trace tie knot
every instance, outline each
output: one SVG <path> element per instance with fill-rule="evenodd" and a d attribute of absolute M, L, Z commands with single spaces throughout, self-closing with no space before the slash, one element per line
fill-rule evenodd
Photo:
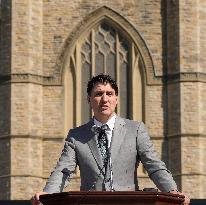
<path fill-rule="evenodd" d="M 105 133 L 108 129 L 109 131 L 109 126 L 106 124 L 104 124 L 100 127 L 96 125 L 95 125 L 90 129 L 95 133 L 100 133 L 98 134 L 102 133 Z"/>
<path fill-rule="evenodd" d="M 101 130 L 105 132 L 105 131 L 109 129 L 109 126 L 107 124 L 103 124 L 101 127 Z"/>

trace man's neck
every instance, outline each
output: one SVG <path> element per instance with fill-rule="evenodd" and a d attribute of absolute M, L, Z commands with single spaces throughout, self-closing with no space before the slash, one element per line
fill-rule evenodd
<path fill-rule="evenodd" d="M 103 124 L 106 124 L 115 114 L 114 112 L 111 116 L 107 117 L 108 116 L 103 117 L 99 118 L 101 117 L 94 116 L 94 118 Z"/>

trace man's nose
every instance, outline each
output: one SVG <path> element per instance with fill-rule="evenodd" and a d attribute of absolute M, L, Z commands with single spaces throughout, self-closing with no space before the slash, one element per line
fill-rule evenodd
<path fill-rule="evenodd" d="M 107 96 L 105 92 L 102 96 L 102 101 L 105 101 L 103 102 L 107 101 L 108 97 L 107 99 Z"/>

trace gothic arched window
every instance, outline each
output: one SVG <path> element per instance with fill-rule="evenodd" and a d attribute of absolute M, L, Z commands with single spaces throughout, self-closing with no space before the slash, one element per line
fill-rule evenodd
<path fill-rule="evenodd" d="M 91 76 L 96 75 L 101 73 L 105 73 L 111 75 L 118 83 L 120 92 L 119 93 L 119 100 L 118 113 L 123 117 L 129 117 L 129 107 L 128 105 L 129 97 L 128 93 L 129 89 L 128 85 L 129 79 L 128 81 L 130 71 L 129 66 L 129 60 L 130 48 L 131 46 L 127 39 L 122 36 L 119 31 L 107 23 L 103 22 L 94 28 L 92 30 L 85 38 L 81 45 L 81 58 L 82 94 L 82 100 L 81 104 L 82 110 L 82 123 L 87 121 L 91 116 L 91 112 L 89 108 L 85 109 L 86 99 L 86 94 L 85 90 L 86 84 L 88 80 Z"/>
<path fill-rule="evenodd" d="M 144 95 L 143 78 L 144 62 L 136 43 L 135 43 L 127 32 L 119 26 L 107 19 L 105 19 L 88 29 L 88 32 L 84 32 L 79 36 L 71 50 L 65 59 L 64 79 L 65 105 L 65 134 L 67 134 L 69 128 L 75 127 L 87 122 L 92 116 L 92 112 L 87 102 L 87 94 L 86 89 L 88 80 L 93 76 L 102 73 L 111 75 L 117 82 L 119 89 L 119 101 L 116 112 L 119 116 L 141 121 L 143 117 Z M 79 176 L 79 172 L 77 170 L 77 176 Z M 145 175 L 142 170 L 142 175 Z"/>
<path fill-rule="evenodd" d="M 73 99 L 73 102 L 70 101 L 70 109 L 66 112 L 73 114 L 73 119 L 67 119 L 67 126 L 77 126 L 86 122 L 92 117 L 92 112 L 87 102 L 87 96 L 86 89 L 88 80 L 93 76 L 102 73 L 111 75 L 117 82 L 119 89 L 119 101 L 116 112 L 122 117 L 141 120 L 142 116 L 142 82 L 140 70 L 143 65 L 140 55 L 136 46 L 129 36 L 122 29 L 105 20 L 100 22 L 85 34 L 80 37 L 76 43 L 73 53 L 70 57 L 70 71 L 66 71 L 68 76 L 66 81 L 70 88 L 73 87 L 73 90 L 68 90 L 66 95 L 68 99 Z M 70 73 L 73 69 L 74 74 Z"/>

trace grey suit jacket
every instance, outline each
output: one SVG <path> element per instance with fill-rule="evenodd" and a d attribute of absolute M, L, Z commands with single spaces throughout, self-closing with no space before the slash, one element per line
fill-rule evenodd
<path fill-rule="evenodd" d="M 143 123 L 117 117 L 115 123 L 111 146 L 111 152 L 113 179 L 113 188 L 117 191 L 133 191 L 138 190 L 137 171 L 137 164 L 141 161 L 149 176 L 153 181 L 159 190 L 167 192 L 177 188 L 176 184 L 173 179 L 171 174 L 167 169 L 165 165 L 157 156 L 145 127 Z M 74 129 L 70 130 L 60 157 L 54 170 L 51 174 L 43 191 L 50 193 L 61 192 L 68 183 L 74 174 L 77 164 L 80 168 L 81 184 L 80 190 L 85 191 L 91 190 L 100 191 L 104 189 L 104 183 L 102 171 L 103 164 L 100 153 L 97 147 L 97 137 L 94 132 L 90 131 L 93 125 L 93 119 L 86 124 Z"/>

